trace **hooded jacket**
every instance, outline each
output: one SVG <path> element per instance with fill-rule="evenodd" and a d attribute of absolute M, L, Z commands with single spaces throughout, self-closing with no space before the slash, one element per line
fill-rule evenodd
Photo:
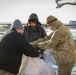
<path fill-rule="evenodd" d="M 17 32 L 15 28 L 11 29 L 4 34 L 3 35 L 0 40 L 0 69 L 7 71 L 13 74 L 17 74 L 19 70 L 21 63 L 22 58 L 22 54 L 25 54 L 27 56 L 34 57 L 38 57 L 39 55 L 37 50 L 36 50 L 31 46 L 23 35 Z"/>
<path fill-rule="evenodd" d="M 39 21 L 38 16 L 34 13 L 32 13 L 29 17 L 28 21 L 28 24 L 30 20 L 32 19 L 36 19 L 37 23 L 36 27 L 33 31 L 31 27 L 31 25 L 30 27 L 27 23 L 27 26 L 24 26 L 24 36 L 25 34 L 29 42 L 31 42 L 44 37 L 45 35 L 46 37 L 46 33 L 44 29 L 43 28 L 42 26 L 41 28 L 41 23 Z"/>

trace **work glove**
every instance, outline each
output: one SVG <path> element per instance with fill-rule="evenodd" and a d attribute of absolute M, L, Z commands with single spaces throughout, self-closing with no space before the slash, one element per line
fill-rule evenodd
<path fill-rule="evenodd" d="M 38 47 L 39 57 L 41 59 L 43 59 L 43 55 L 44 51 L 43 49 L 39 49 Z"/>
<path fill-rule="evenodd" d="M 39 54 L 43 55 L 44 50 L 42 49 L 37 48 L 40 50 L 38 50 Z"/>

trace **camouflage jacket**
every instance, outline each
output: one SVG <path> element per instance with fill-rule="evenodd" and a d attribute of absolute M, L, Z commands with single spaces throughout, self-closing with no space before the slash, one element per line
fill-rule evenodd
<path fill-rule="evenodd" d="M 46 49 L 44 50 L 50 49 L 50 51 L 52 47 L 53 49 L 53 51 L 55 59 L 57 63 L 57 65 L 61 64 L 65 64 L 70 63 L 75 61 L 75 50 L 73 37 L 71 33 L 67 27 L 62 24 L 60 25 L 59 26 L 59 27 L 48 36 L 45 37 L 38 40 L 33 43 L 38 44 L 38 47 L 42 49 Z"/>

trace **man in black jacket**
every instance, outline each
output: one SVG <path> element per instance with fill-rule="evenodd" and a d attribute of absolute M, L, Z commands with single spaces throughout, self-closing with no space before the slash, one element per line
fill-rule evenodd
<path fill-rule="evenodd" d="M 27 40 L 23 35 L 23 27 L 20 21 L 20 19 L 19 21 L 18 19 L 14 21 L 12 25 L 12 28 L 4 34 L 3 35 L 0 40 L 0 75 L 16 75 L 18 73 L 21 63 L 22 55 L 25 54 L 27 56 L 34 57 L 38 57 L 39 56 L 38 51 L 33 48 L 28 42 Z"/>
<path fill-rule="evenodd" d="M 45 30 L 42 26 L 42 25 L 39 21 L 38 15 L 35 13 L 31 13 L 33 14 L 30 14 L 28 21 L 27 26 L 24 26 L 24 34 L 30 43 L 31 42 L 32 42 L 44 37 L 47 35 Z"/>
<path fill-rule="evenodd" d="M 31 15 L 30 13 L 30 17 L 29 15 L 27 26 L 24 26 L 24 36 L 26 36 L 26 37 L 30 43 L 31 42 L 32 42 L 44 37 L 47 35 L 45 30 L 42 26 L 42 25 L 39 20 L 38 15 L 36 13 L 32 13 Z M 44 50 L 42 51 L 43 50 L 39 50 L 41 55 L 42 55 L 40 58 L 44 59 L 43 58 L 43 54 Z"/>

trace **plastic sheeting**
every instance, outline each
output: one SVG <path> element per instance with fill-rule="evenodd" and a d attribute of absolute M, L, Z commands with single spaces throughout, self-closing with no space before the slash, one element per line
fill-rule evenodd
<path fill-rule="evenodd" d="M 56 74 L 53 68 L 52 67 L 52 66 L 47 65 L 43 60 L 39 58 L 35 58 L 27 57 L 23 56 L 22 64 L 19 72 L 20 74 L 21 75 L 56 75 Z"/>

